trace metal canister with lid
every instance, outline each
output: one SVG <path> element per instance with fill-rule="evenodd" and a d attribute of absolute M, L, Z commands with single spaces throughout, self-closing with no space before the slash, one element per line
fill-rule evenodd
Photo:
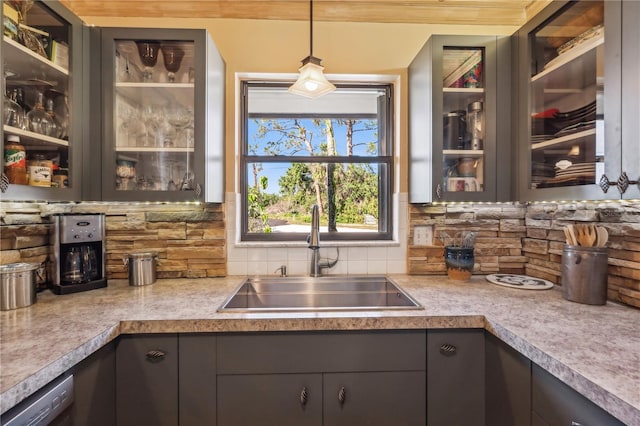
<path fill-rule="evenodd" d="M 19 136 L 15 135 L 8 135 L 4 150 L 4 172 L 9 179 L 9 183 L 27 185 L 26 153 L 25 147 L 20 142 Z"/>
<path fill-rule="evenodd" d="M 40 265 L 36 263 L 15 263 L 0 266 L 0 310 L 5 311 L 29 306 L 36 302 L 36 273 Z"/>
<path fill-rule="evenodd" d="M 28 184 L 32 186 L 47 187 L 51 187 L 52 170 L 53 166 L 52 161 L 47 159 L 44 154 L 34 154 L 27 164 L 28 178 Z"/>

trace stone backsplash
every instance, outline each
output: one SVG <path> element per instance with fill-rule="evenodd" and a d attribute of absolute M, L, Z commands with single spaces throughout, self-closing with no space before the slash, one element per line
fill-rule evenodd
<path fill-rule="evenodd" d="M 409 274 L 442 274 L 446 273 L 441 236 L 445 233 L 453 237 L 457 232 L 472 231 L 477 232 L 475 243 L 475 273 L 505 273 L 524 274 L 545 279 L 562 286 L 561 271 L 562 252 L 565 242 L 563 227 L 568 224 L 589 223 L 602 225 L 609 231 L 608 256 L 608 299 L 640 308 L 640 202 L 617 202 L 518 203 L 488 204 L 409 205 L 408 265 L 407 270 Z M 427 226 L 434 237 L 431 245 L 416 245 L 413 240 L 415 226 Z"/>
<path fill-rule="evenodd" d="M 222 204 L 196 204 L 96 203 L 1 203 L 0 216 L 1 220 L 0 233 L 0 264 L 19 262 L 45 262 L 49 254 L 49 236 L 52 228 L 50 215 L 61 213 L 104 213 L 106 224 L 106 270 L 108 279 L 127 278 L 128 272 L 123 260 L 128 253 L 153 251 L 158 253 L 157 278 L 193 278 L 226 276 L 226 254 L 224 209 Z"/>
<path fill-rule="evenodd" d="M 446 273 L 440 236 L 444 233 L 453 236 L 462 231 L 477 231 L 475 246 L 475 273 L 506 273 L 525 274 L 546 279 L 561 285 L 561 259 L 564 242 L 563 226 L 570 223 L 597 223 L 609 230 L 608 299 L 640 308 L 640 202 L 569 202 L 564 203 L 526 203 L 409 205 L 407 213 L 409 217 L 407 260 L 407 273 L 441 275 Z M 225 239 L 224 205 L 218 204 L 76 203 L 21 203 L 1 202 L 0 207 L 0 264 L 19 262 L 46 262 L 49 252 L 50 215 L 58 213 L 106 213 L 107 278 L 128 278 L 123 258 L 131 252 L 154 251 L 159 253 L 158 278 L 226 276 L 227 272 L 227 247 Z M 433 240 L 427 245 L 418 245 L 413 241 L 416 226 L 426 226 L 432 232 Z"/>

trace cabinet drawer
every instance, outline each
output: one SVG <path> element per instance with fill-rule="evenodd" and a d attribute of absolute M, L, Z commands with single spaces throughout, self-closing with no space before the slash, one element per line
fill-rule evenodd
<path fill-rule="evenodd" d="M 290 332 L 262 333 L 222 334 L 218 337 L 217 369 L 219 374 L 261 374 L 282 373 L 362 371 L 408 371 L 425 369 L 426 330 L 399 331 L 314 332 L 294 333 Z"/>
<path fill-rule="evenodd" d="M 605 411 L 534 363 L 532 369 L 532 410 L 543 420 L 542 424 L 557 425 L 571 425 L 575 423 L 585 426 L 616 426 L 624 424 L 617 420 Z"/>
<path fill-rule="evenodd" d="M 218 426 L 288 425 L 297 426 L 320 426 L 322 422 L 322 374 L 275 374 L 273 375 L 218 375 L 217 380 L 217 395 Z"/>

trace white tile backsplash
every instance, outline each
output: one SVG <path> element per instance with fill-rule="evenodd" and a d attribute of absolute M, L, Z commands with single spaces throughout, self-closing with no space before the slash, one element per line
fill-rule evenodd
<path fill-rule="evenodd" d="M 296 244 L 292 247 L 286 243 L 267 247 L 262 246 L 258 243 L 252 244 L 236 244 L 237 239 L 236 212 L 238 199 L 234 193 L 228 193 L 225 204 L 227 221 L 227 270 L 229 275 L 277 275 L 276 269 L 286 264 L 288 275 L 308 275 L 309 268 L 310 251 L 305 244 Z M 394 205 L 397 206 L 394 222 L 395 228 L 394 242 L 359 242 L 353 246 L 339 244 L 339 261 L 334 267 L 322 271 L 328 275 L 352 275 L 405 273 L 407 269 L 406 265 L 408 213 L 408 194 L 402 193 L 394 197 Z M 337 254 L 335 247 L 325 246 L 320 249 L 321 259 L 335 259 Z"/>

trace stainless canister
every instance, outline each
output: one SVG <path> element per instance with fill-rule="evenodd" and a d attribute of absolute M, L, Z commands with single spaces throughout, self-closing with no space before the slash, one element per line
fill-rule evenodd
<path fill-rule="evenodd" d="M 29 306 L 36 302 L 36 271 L 40 268 L 40 264 L 34 263 L 14 263 L 0 266 L 1 283 L 0 294 L 0 310 L 5 311 Z"/>
<path fill-rule="evenodd" d="M 125 257 L 124 260 L 125 265 L 128 265 L 128 271 L 129 285 L 134 286 L 139 286 L 153 284 L 156 280 L 156 269 L 158 256 L 156 252 L 142 252 L 140 253 L 132 253 Z"/>
<path fill-rule="evenodd" d="M 564 298 L 574 302 L 593 305 L 602 305 L 606 303 L 607 297 L 608 262 L 608 252 L 606 247 L 586 247 L 569 245 L 565 245 L 562 256 L 562 263 L 561 267 L 562 279 L 562 289 Z"/>

